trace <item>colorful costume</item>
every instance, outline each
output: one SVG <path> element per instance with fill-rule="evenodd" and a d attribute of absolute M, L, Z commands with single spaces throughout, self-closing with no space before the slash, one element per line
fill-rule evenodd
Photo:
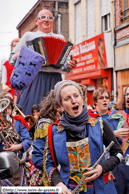
<path fill-rule="evenodd" d="M 111 111 L 109 111 L 108 109 L 107 114 L 103 115 L 99 115 L 97 111 L 97 109 L 91 110 L 92 109 L 88 109 L 88 112 L 90 116 L 94 118 L 101 117 L 102 117 L 103 120 L 107 121 L 108 116 L 110 115 Z M 105 160 L 106 159 L 109 157 L 109 153 L 108 152 L 105 156 Z M 104 148 L 105 150 L 105 145 Z"/>
<path fill-rule="evenodd" d="M 75 184 L 78 184 L 78 182 L 82 177 L 86 167 L 92 165 L 97 161 L 98 157 L 102 154 L 103 150 L 103 141 L 106 143 L 104 144 L 108 144 L 111 142 L 106 142 L 106 139 L 102 141 L 102 135 L 100 127 L 100 124 L 98 120 L 94 118 L 90 118 L 86 125 L 84 139 L 81 140 L 83 144 L 80 144 L 80 146 L 70 146 L 73 145 L 77 144 L 81 141 L 71 143 L 67 141 L 67 132 L 63 129 L 65 128 L 60 125 L 60 123 L 57 125 L 53 125 L 52 130 L 52 136 L 54 148 L 55 158 L 58 167 L 59 164 L 61 166 L 60 175 L 61 179 L 69 189 L 73 189 L 72 183 L 69 181 L 74 181 Z M 50 153 L 48 139 L 46 130 L 44 130 L 42 137 L 36 139 L 33 143 L 33 161 L 36 167 L 43 169 L 43 182 L 45 186 L 51 185 L 51 176 L 55 169 L 55 166 Z M 101 176 L 94 180 L 92 184 L 92 189 L 90 190 L 88 187 L 88 191 L 89 193 L 89 189 L 93 194 L 94 192 L 94 187 L 96 192 L 96 193 L 103 194 L 107 194 L 111 193 L 116 194 L 116 191 L 114 185 L 112 181 L 106 180 L 108 182 L 104 184 L 104 178 L 102 174 Z M 80 166 L 76 165 L 76 153 L 75 147 L 80 150 L 79 152 L 80 156 L 79 165 Z M 88 193 L 86 192 L 87 188 L 86 183 L 82 189 L 83 194 L 84 193 Z M 120 150 L 119 145 L 118 148 L 117 152 L 119 152 L 122 154 L 121 148 Z M 106 167 L 103 171 L 103 173 L 107 173 Z M 114 137 L 114 139 L 113 140 L 117 146 L 117 142 Z M 117 153 L 116 153 L 115 152 L 113 157 L 116 157 Z M 118 163 L 120 162 L 118 158 L 116 159 Z M 78 169 L 81 169 L 81 171 L 77 173 Z M 109 168 L 111 171 L 114 166 Z M 105 161 L 105 166 L 108 166 L 106 165 L 107 161 Z M 112 152 L 111 150 L 111 155 L 113 155 Z M 95 152 L 97 154 L 92 154 Z M 84 153 L 84 158 L 82 153 Z M 112 133 L 110 129 L 111 134 L 112 136 Z M 97 130 L 94 129 L 99 129 Z M 103 167 L 103 162 L 102 165 Z M 75 170 L 76 167 L 76 172 Z"/>
<path fill-rule="evenodd" d="M 37 128 L 34 134 L 34 140 L 32 146 L 33 144 L 32 159 L 33 163 L 35 167 L 33 171 L 33 173 L 31 179 L 31 186 L 39 186 L 43 185 L 43 175 L 42 177 L 43 171 L 43 162 L 44 150 L 46 143 L 48 140 L 47 136 L 48 134 L 48 128 L 50 124 L 50 119 L 47 119 L 43 118 L 39 120 Z"/>
<path fill-rule="evenodd" d="M 39 123 L 34 135 L 34 140 L 32 146 L 33 144 L 32 159 L 33 163 L 36 168 L 43 170 L 43 158 L 44 150 L 46 142 L 46 140 L 48 133 L 48 127 L 50 124 L 50 119 L 47 119 L 43 118 L 39 120 Z"/>
<path fill-rule="evenodd" d="M 30 136 L 28 131 L 24 124 L 24 122 L 20 122 L 24 119 L 20 116 L 19 116 L 15 118 L 19 120 L 15 120 L 15 126 L 14 126 L 17 132 L 21 137 L 23 141 L 22 140 L 22 144 L 21 142 L 23 148 L 20 151 L 20 156 L 22 156 L 22 154 L 28 150 L 31 144 Z M 19 170 L 20 175 L 21 176 L 17 175 L 17 179 L 19 179 L 20 176 L 20 186 L 27 186 L 27 181 L 25 172 L 24 167 L 25 166 L 21 164 L 20 167 L 20 172 Z M 14 186 L 18 186 L 19 183 L 16 183 L 16 179 L 15 181 L 16 185 L 14 183 L 14 185 L 11 183 L 11 179 L 5 179 L 1 181 L 2 186 Z M 1 142 L 0 146 L 2 152 L 3 149 L 3 144 Z M 14 175 L 15 177 L 15 174 Z"/>
<path fill-rule="evenodd" d="M 129 192 L 129 165 L 128 167 L 123 160 L 118 166 L 117 165 L 113 171 L 112 171 L 115 177 L 114 183 L 118 194 L 128 194 Z M 108 116 L 107 122 L 113 131 L 114 131 L 121 128 L 129 128 L 128 118 L 129 116 L 129 111 L 127 109 L 123 110 L 118 110 L 114 109 L 109 117 Z M 126 157 L 127 154 L 129 154 L 129 142 L 127 138 L 125 139 L 117 138 L 119 143 L 120 143 L 123 152 L 125 157 Z"/>

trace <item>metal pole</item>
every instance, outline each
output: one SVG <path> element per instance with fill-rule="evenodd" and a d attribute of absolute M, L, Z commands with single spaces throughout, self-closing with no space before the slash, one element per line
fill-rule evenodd
<path fill-rule="evenodd" d="M 58 34 L 61 34 L 61 14 L 58 14 Z"/>

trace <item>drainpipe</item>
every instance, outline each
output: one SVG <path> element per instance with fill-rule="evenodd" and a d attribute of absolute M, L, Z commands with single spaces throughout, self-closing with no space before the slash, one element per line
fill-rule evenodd
<path fill-rule="evenodd" d="M 114 68 L 113 72 L 114 82 L 114 101 L 118 100 L 117 99 L 117 75 L 116 77 L 117 72 L 115 72 L 115 47 L 114 49 Z"/>
<path fill-rule="evenodd" d="M 114 49 L 114 72 L 113 70 L 114 78 L 114 101 L 118 100 L 117 99 L 117 74 L 116 76 L 117 72 L 115 72 L 115 65 L 116 65 L 115 61 L 116 63 L 115 58 L 115 47 Z M 116 33 L 115 29 L 116 25 L 116 0 L 113 1 L 114 5 L 114 9 L 115 15 L 114 13 L 115 20 L 114 33 L 114 48 L 116 45 Z"/>
<path fill-rule="evenodd" d="M 58 2 L 56 0 L 55 5 L 55 17 L 57 17 L 58 13 Z"/>
<path fill-rule="evenodd" d="M 61 14 L 58 14 L 58 34 L 61 34 Z"/>
<path fill-rule="evenodd" d="M 55 4 L 55 17 L 57 17 L 58 21 L 57 30 L 59 35 L 60 33 L 61 35 L 61 14 L 57 12 L 59 11 L 58 8 L 58 1 L 56 1 Z"/>

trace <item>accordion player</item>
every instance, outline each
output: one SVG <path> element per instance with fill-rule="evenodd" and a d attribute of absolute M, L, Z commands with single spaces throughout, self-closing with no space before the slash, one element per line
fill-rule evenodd
<path fill-rule="evenodd" d="M 72 48 L 73 44 L 70 42 L 64 39 L 58 38 L 60 37 L 47 36 L 45 37 L 40 37 L 35 39 L 31 41 L 27 41 L 27 47 L 39 53 L 45 57 L 45 61 L 43 65 L 43 66 L 47 66 L 50 65 L 57 69 L 62 67 L 67 59 Z"/>

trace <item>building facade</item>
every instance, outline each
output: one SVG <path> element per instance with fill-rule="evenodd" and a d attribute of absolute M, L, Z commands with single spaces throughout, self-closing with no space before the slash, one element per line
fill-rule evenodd
<path fill-rule="evenodd" d="M 37 27 L 35 23 L 36 19 L 36 17 L 39 11 L 43 9 L 47 9 L 51 11 L 53 14 L 55 18 L 53 28 L 53 32 L 56 33 L 62 34 L 67 39 L 69 39 L 69 33 L 68 10 L 68 0 L 45 0 L 38 0 L 37 2 L 32 8 L 25 16 L 20 22 L 17 26 L 17 29 L 19 33 L 19 37 L 22 37 L 25 32 L 30 31 L 34 32 L 37 31 Z"/>
<path fill-rule="evenodd" d="M 115 9 L 115 20 L 116 24 L 115 31 L 115 68 L 117 83 L 117 88 L 118 100 L 121 100 L 121 98 L 125 88 L 128 86 L 129 86 L 129 50 L 129 0 L 116 0 Z"/>
<path fill-rule="evenodd" d="M 66 79 L 70 79 L 86 85 L 87 87 L 88 104 L 93 106 L 92 97 L 92 92 L 100 86 L 105 88 L 109 90 L 114 97 L 114 82 L 113 78 L 114 70 L 113 72 L 114 64 L 114 55 L 113 51 L 114 41 L 114 28 L 115 24 L 114 11 L 114 1 L 106 0 L 69 0 L 69 38 L 72 43 L 74 43 L 73 51 L 72 52 L 73 56 L 77 59 L 78 63 L 78 67 L 71 72 L 72 73 L 67 74 Z M 100 56 L 99 47 L 100 41 L 103 41 L 103 52 L 102 57 Z M 101 57 L 101 61 L 105 61 L 105 64 L 101 65 L 99 63 L 100 57 Z"/>

